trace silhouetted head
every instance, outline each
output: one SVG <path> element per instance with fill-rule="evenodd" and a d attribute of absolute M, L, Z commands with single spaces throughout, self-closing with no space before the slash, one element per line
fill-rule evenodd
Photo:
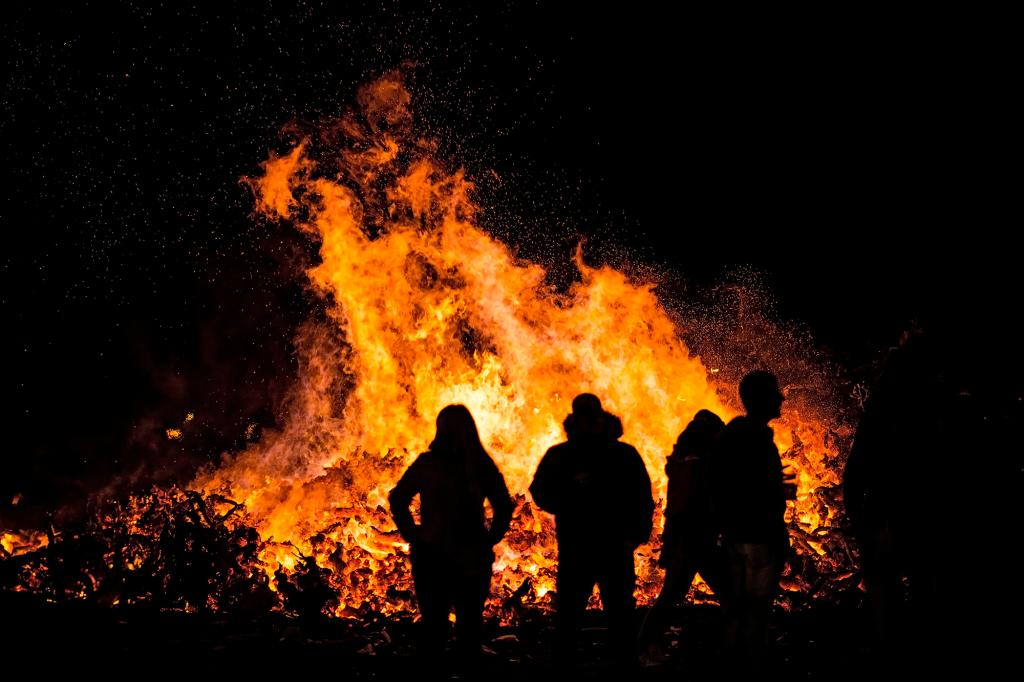
<path fill-rule="evenodd" d="M 431 451 L 445 451 L 466 456 L 481 454 L 485 454 L 475 422 L 470 412 L 464 405 L 457 404 L 447 406 L 440 411 L 436 420 L 436 435 L 430 446 Z"/>
<path fill-rule="evenodd" d="M 572 402 L 572 413 L 582 417 L 595 416 L 604 412 L 599 397 L 589 393 L 582 393 L 575 397 Z"/>
<path fill-rule="evenodd" d="M 622 424 L 618 417 L 605 411 L 598 397 L 589 393 L 583 393 L 574 398 L 572 404 L 572 412 L 568 415 L 563 423 L 567 435 L 570 439 L 582 437 L 606 437 L 612 440 L 619 438 L 622 434 Z"/>
<path fill-rule="evenodd" d="M 741 380 L 739 387 L 741 400 L 749 416 L 766 422 L 781 416 L 781 407 L 784 397 L 779 387 L 777 378 L 772 373 L 762 370 L 757 370 L 749 373 Z"/>
<path fill-rule="evenodd" d="M 713 442 L 725 427 L 724 423 L 718 415 L 706 409 L 701 409 L 694 416 L 677 440 L 677 449 L 687 453 L 694 452 L 701 453 L 709 451 Z"/>
<path fill-rule="evenodd" d="M 724 428 L 724 423 L 720 417 L 712 411 L 705 409 L 700 409 L 694 416 L 689 426 L 692 426 L 701 429 L 719 429 Z"/>

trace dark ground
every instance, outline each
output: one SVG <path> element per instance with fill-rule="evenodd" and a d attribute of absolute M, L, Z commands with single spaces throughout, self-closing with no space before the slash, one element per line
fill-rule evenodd
<path fill-rule="evenodd" d="M 236 672 L 283 669 L 301 677 L 323 671 L 347 680 L 389 680 L 411 678 L 423 671 L 413 646 L 414 625 L 409 617 L 367 618 L 360 622 L 338 621 L 310 624 L 274 614 L 256 619 L 155 610 L 139 607 L 104 609 L 83 604 L 45 605 L 27 594 L 0 594 L 0 607 L 6 624 L 5 649 L 33 660 L 69 659 L 87 668 L 106 669 L 116 678 L 134 669 L 136 663 L 164 662 L 200 670 Z M 870 666 L 870 651 L 862 637 L 858 610 L 824 606 L 800 613 L 776 612 L 775 647 L 768 664 L 775 678 L 815 680 L 855 679 Z M 719 613 L 716 606 L 688 606 L 681 610 L 664 639 L 672 658 L 660 665 L 639 670 L 637 680 L 713 679 L 722 675 L 716 647 Z M 524 619 L 521 625 L 503 629 L 490 622 L 487 627 L 484 678 L 492 680 L 543 680 L 555 675 L 550 663 L 551 618 L 539 613 Z M 572 675 L 578 679 L 604 679 L 613 675 L 606 657 L 600 616 L 593 612 L 582 637 L 581 663 Z"/>

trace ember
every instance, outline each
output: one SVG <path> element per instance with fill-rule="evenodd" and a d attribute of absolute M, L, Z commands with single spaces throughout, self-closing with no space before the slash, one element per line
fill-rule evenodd
<path fill-rule="evenodd" d="M 330 324 L 309 322 L 298 331 L 299 376 L 279 431 L 266 430 L 259 441 L 198 476 L 184 489 L 160 490 L 95 510 L 88 528 L 72 533 L 3 533 L 4 555 L 20 559 L 17 586 L 59 598 L 93 597 L 109 604 L 153 600 L 187 609 L 284 609 L 302 614 L 352 615 L 410 611 L 413 605 L 406 547 L 386 511 L 386 497 L 401 471 L 427 446 L 435 414 L 450 402 L 466 404 L 518 503 L 511 531 L 498 547 L 489 613 L 509 623 L 523 607 L 549 607 L 556 561 L 552 520 L 534 508 L 524 491 L 544 449 L 561 439 L 561 422 L 577 392 L 592 391 L 624 419 L 626 436 L 644 456 L 658 498 L 665 495 L 664 459 L 679 431 L 699 408 L 709 408 L 727 419 L 736 415 L 734 382 L 751 361 L 749 356 L 717 357 L 711 369 L 683 342 L 683 329 L 656 294 L 656 282 L 639 282 L 609 266 L 588 266 L 579 247 L 574 258 L 580 280 L 563 292 L 547 284 L 544 267 L 524 261 L 474 223 L 473 183 L 460 169 L 450 173 L 433 156 L 436 144 L 415 134 L 410 95 L 398 74 L 390 74 L 359 90 L 357 110 L 302 137 L 286 154 L 270 156 L 260 177 L 249 178 L 260 214 L 298 228 L 319 245 L 320 261 L 306 272 L 312 291 L 329 304 Z M 789 525 L 797 556 L 784 580 L 787 604 L 818 597 L 851 580 L 852 558 L 839 532 L 838 455 L 848 431 L 828 409 L 798 391 L 775 428 L 782 457 L 798 473 L 798 494 Z M 641 604 L 656 596 L 660 580 L 653 544 L 638 552 Z M 166 438 L 187 441 L 180 428 L 168 428 Z"/>

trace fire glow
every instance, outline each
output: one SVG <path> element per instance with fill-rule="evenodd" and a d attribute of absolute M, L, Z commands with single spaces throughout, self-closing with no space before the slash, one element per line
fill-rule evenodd
<path fill-rule="evenodd" d="M 520 501 L 511 533 L 497 549 L 498 592 L 515 591 L 529 577 L 538 600 L 553 589 L 554 543 L 550 517 L 535 510 L 524 495 L 542 452 L 563 438 L 560 424 L 575 393 L 593 391 L 625 422 L 625 438 L 642 452 L 659 498 L 665 497 L 664 459 L 680 430 L 700 407 L 730 418 L 737 411 L 719 395 L 730 388 L 711 383 L 708 369 L 683 345 L 676 326 L 648 284 L 636 284 L 615 269 L 587 267 L 578 249 L 575 260 L 582 280 L 560 295 L 546 286 L 543 267 L 516 259 L 509 248 L 474 225 L 473 186 L 460 171 L 447 175 L 428 155 L 429 144 L 403 140 L 393 132 L 409 120 L 409 94 L 396 77 L 386 77 L 360 91 L 365 121 L 347 118 L 339 124 L 351 147 L 339 150 L 341 174 L 319 173 L 304 144 L 264 163 L 265 175 L 252 181 L 261 213 L 288 221 L 319 239 L 321 263 L 307 271 L 314 290 L 332 302 L 331 315 L 343 341 L 312 327 L 303 331 L 301 380 L 285 428 L 196 482 L 203 490 L 220 490 L 243 503 L 258 521 L 263 538 L 293 543 L 348 574 L 354 565 L 371 570 L 344 594 L 342 608 L 368 600 L 387 611 L 386 588 L 396 583 L 410 586 L 401 544 L 386 513 L 386 495 L 404 468 L 430 442 L 435 414 L 448 403 L 464 403 L 475 416 L 484 442 Z M 781 452 L 790 449 L 793 433 L 823 454 L 822 429 L 789 414 L 777 431 Z M 816 486 L 836 483 L 834 473 L 813 463 L 813 455 L 799 463 L 801 500 Z M 801 522 L 813 527 L 828 525 L 811 503 L 799 509 Z M 267 549 L 268 566 L 288 559 L 289 548 Z M 384 223 L 376 238 L 370 238 L 365 220 L 370 214 Z M 333 393 L 341 376 L 350 387 L 341 406 Z M 359 197 L 379 197 L 384 205 L 368 207 Z M 307 538 L 320 535 L 317 548 Z"/>
<path fill-rule="evenodd" d="M 544 267 L 521 259 L 474 223 L 473 183 L 460 170 L 449 174 L 433 157 L 434 144 L 412 134 L 411 96 L 397 75 L 389 75 L 359 90 L 359 109 L 263 164 L 263 176 L 250 179 L 260 214 L 298 228 L 319 243 L 320 262 L 306 271 L 312 291 L 327 302 L 329 324 L 309 322 L 297 332 L 298 378 L 278 431 L 265 431 L 260 441 L 198 476 L 189 487 L 238 511 L 229 522 L 249 524 L 259 532 L 259 562 L 273 590 L 275 574 L 293 572 L 301 561 L 313 561 L 326 570 L 338 601 L 329 608 L 335 615 L 412 610 L 407 550 L 390 519 L 385 498 L 403 470 L 429 444 L 437 411 L 451 403 L 464 403 L 475 416 L 483 441 L 518 501 L 511 531 L 497 548 L 489 613 L 507 616 L 508 604 L 550 605 L 557 563 L 552 518 L 534 509 L 525 492 L 544 450 L 563 439 L 561 423 L 575 394 L 585 391 L 599 395 L 607 409 L 623 418 L 626 439 L 641 451 L 662 505 L 665 494 L 664 460 L 678 434 L 699 408 L 711 409 L 727 420 L 736 414 L 735 386 L 719 381 L 719 368 L 709 369 L 683 343 L 678 323 L 658 299 L 654 284 L 638 282 L 610 267 L 588 267 L 579 248 L 574 256 L 580 279 L 565 292 L 548 286 Z M 828 543 L 836 507 L 817 493 L 839 483 L 822 416 L 789 404 L 774 429 L 780 450 L 798 473 L 798 500 L 790 511 L 796 549 L 825 574 L 842 570 Z M 661 583 L 653 546 L 647 545 L 637 553 L 640 603 L 650 601 Z M 808 589 L 794 574 L 788 589 Z M 181 439 L 181 430 L 172 429 L 167 437 Z"/>

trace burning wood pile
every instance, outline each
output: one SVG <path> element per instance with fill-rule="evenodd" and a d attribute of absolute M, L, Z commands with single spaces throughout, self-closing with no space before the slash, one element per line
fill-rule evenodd
<path fill-rule="evenodd" d="M 314 130 L 290 129 L 289 150 L 264 162 L 262 176 L 249 179 L 259 212 L 269 220 L 295 226 L 320 246 L 320 261 L 307 270 L 311 292 L 327 305 L 329 322 L 310 322 L 299 329 L 295 344 L 300 375 L 277 430 L 197 475 L 187 486 L 96 503 L 81 526 L 3 534 L 0 588 L 113 606 L 146 603 L 185 611 L 248 613 L 278 611 L 309 619 L 324 616 L 361 619 L 414 612 L 407 551 L 388 514 L 386 497 L 401 471 L 428 445 L 433 417 L 446 404 L 463 403 L 477 419 L 485 446 L 503 473 L 517 504 L 511 531 L 496 548 L 495 579 L 487 613 L 504 625 L 551 607 L 556 559 L 552 519 L 534 507 L 524 493 L 541 454 L 561 437 L 561 423 L 573 394 L 590 389 L 623 417 L 627 438 L 643 454 L 658 499 L 665 496 L 664 460 L 681 428 L 703 407 L 727 420 L 736 414 L 735 382 L 750 366 L 771 365 L 786 385 L 799 384 L 775 430 L 780 453 L 797 474 L 797 498 L 788 512 L 795 556 L 784 578 L 784 603 L 791 608 L 855 588 L 854 558 L 840 529 L 839 467 L 852 430 L 830 395 L 829 378 L 776 338 L 751 335 L 751 326 L 732 330 L 734 353 L 724 335 L 715 354 L 687 346 L 688 323 L 656 296 L 654 282 L 639 282 L 609 266 L 590 267 L 577 250 L 578 281 L 565 291 L 549 285 L 544 267 L 524 261 L 474 223 L 473 185 L 460 170 L 448 172 L 433 158 L 437 143 L 418 134 L 409 107 L 412 97 L 397 74 L 390 74 L 359 90 L 357 109 Z M 638 552 L 639 602 L 645 605 L 658 593 L 657 539 Z M 167 433 L 182 448 L 188 445 L 188 424 Z"/>

